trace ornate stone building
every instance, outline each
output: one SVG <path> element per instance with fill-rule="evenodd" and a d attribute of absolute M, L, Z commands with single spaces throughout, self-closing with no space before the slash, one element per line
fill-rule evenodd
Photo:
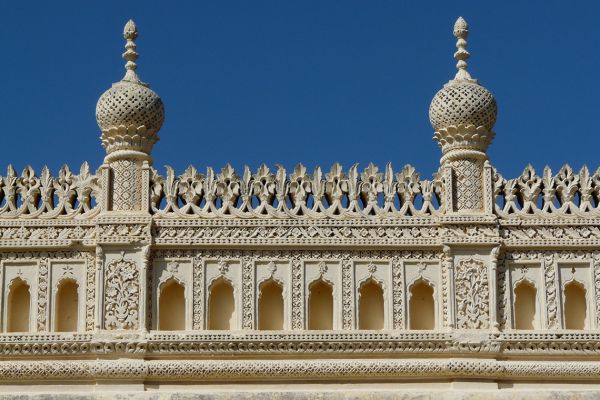
<path fill-rule="evenodd" d="M 455 26 L 457 73 L 434 97 L 429 110 L 434 136 L 442 151 L 439 172 L 425 180 L 409 165 L 394 172 L 391 165 L 343 168 L 339 165 L 310 172 L 301 164 L 289 173 L 282 168 L 235 171 L 228 165 L 219 170 L 159 171 L 153 167 L 151 152 L 164 119 L 163 101 L 136 75 L 136 28 L 132 20 L 124 27 L 126 75 L 99 98 L 96 114 L 107 158 L 95 172 L 86 163 L 77 171 L 65 166 L 54 177 L 47 168 L 37 172 L 28 166 L 20 174 L 10 166 L 0 180 L 0 391 L 103 391 L 186 390 L 211 393 L 260 390 L 306 393 L 317 390 L 339 396 L 348 393 L 392 396 L 402 391 L 437 390 L 493 390 L 494 394 L 543 388 L 572 390 L 599 389 L 600 378 L 600 171 L 545 168 L 540 175 L 529 165 L 520 177 L 505 179 L 490 163 L 486 151 L 494 136 L 497 108 L 494 96 L 467 72 L 467 23 L 460 17 Z"/>

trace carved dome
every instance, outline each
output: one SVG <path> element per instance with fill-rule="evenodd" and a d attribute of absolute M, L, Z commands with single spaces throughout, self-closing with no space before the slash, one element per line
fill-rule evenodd
<path fill-rule="evenodd" d="M 461 130 L 465 128 L 479 131 L 490 132 L 495 124 L 497 115 L 497 104 L 491 92 L 479 84 L 477 80 L 472 78 L 467 69 L 466 60 L 471 56 L 466 49 L 467 45 L 466 39 L 468 35 L 468 25 L 463 18 L 459 17 L 454 26 L 453 33 L 457 40 L 456 44 L 457 50 L 453 56 L 457 61 L 456 66 L 458 70 L 454 78 L 450 81 L 434 96 L 429 109 L 429 116 L 432 126 L 436 132 L 450 128 Z"/>
<path fill-rule="evenodd" d="M 461 81 L 453 81 L 443 87 L 434 97 L 430 105 L 429 112 L 429 117 L 431 124 L 435 131 L 453 126 L 458 127 L 459 125 L 468 126 L 472 125 L 476 128 L 482 127 L 489 132 L 495 124 L 497 115 L 497 106 L 496 101 L 492 94 L 484 87 L 475 82 L 463 80 Z"/>
<path fill-rule="evenodd" d="M 118 128 L 121 126 L 139 128 L 144 125 L 148 131 L 154 133 L 159 131 L 164 121 L 164 107 L 161 99 L 154 91 L 142 84 L 124 81 L 115 84 L 100 96 L 96 108 L 96 117 L 98 125 L 102 131 L 106 131 L 112 128 Z"/>
<path fill-rule="evenodd" d="M 157 133 L 161 128 L 164 121 L 164 106 L 158 94 L 151 90 L 147 84 L 142 82 L 136 73 L 137 66 L 135 62 L 138 57 L 135 40 L 139 34 L 134 22 L 130 20 L 125 26 L 123 35 L 127 42 L 125 46 L 126 50 L 122 57 L 126 60 L 126 73 L 122 80 L 114 84 L 100 96 L 96 108 L 96 120 L 102 132 L 101 141 L 108 154 L 107 159 L 113 159 L 118 155 L 148 158 L 154 144 L 158 139 Z"/>

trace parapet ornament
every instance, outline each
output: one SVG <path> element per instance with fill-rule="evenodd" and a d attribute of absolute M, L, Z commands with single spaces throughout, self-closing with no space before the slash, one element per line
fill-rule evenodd
<path fill-rule="evenodd" d="M 209 166 L 206 175 L 199 173 L 197 169 L 191 166 L 178 177 L 172 168 L 168 167 L 166 177 L 159 175 L 156 170 L 152 170 L 150 194 L 151 212 L 161 218 L 199 217 L 204 218 L 294 218 L 302 219 L 343 218 L 388 218 L 430 216 L 440 214 L 442 184 L 437 175 L 431 180 L 422 180 L 413 167 L 408 165 L 395 175 L 390 163 L 382 173 L 375 165 L 370 164 L 360 174 L 357 165 L 352 166 L 346 174 L 338 163 L 324 177 L 319 166 L 311 176 L 300 163 L 289 176 L 282 166 L 278 166 L 275 174 L 265 165 L 261 165 L 253 175 L 247 166 L 241 178 L 228 163 L 217 175 Z"/>
<path fill-rule="evenodd" d="M 542 176 L 538 176 L 533 166 L 528 165 L 520 176 L 506 181 L 494 168 L 493 175 L 495 203 L 495 213 L 502 218 L 520 218 L 533 219 L 537 218 L 594 217 L 600 215 L 597 200 L 600 193 L 600 167 L 592 174 L 585 164 L 577 174 L 569 165 L 564 165 L 555 176 L 547 165 L 544 169 Z"/>
<path fill-rule="evenodd" d="M 57 219 L 92 218 L 99 214 L 100 208 L 97 204 L 101 195 L 101 181 L 97 174 L 91 174 L 88 162 L 83 162 L 78 174 L 73 174 L 69 167 L 65 165 L 59 170 L 58 176 L 52 176 L 48 168 L 44 167 L 39 177 L 30 165 L 22 171 L 21 175 L 17 175 L 12 165 L 8 166 L 6 176 L 0 176 L 0 219 L 27 218 Z"/>

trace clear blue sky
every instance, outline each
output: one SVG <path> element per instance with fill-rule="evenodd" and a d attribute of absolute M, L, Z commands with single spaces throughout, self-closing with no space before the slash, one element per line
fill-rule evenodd
<path fill-rule="evenodd" d="M 428 106 L 433 95 L 454 75 L 452 25 L 460 14 L 469 22 L 470 72 L 494 93 L 500 107 L 495 140 L 489 152 L 493 163 L 505 177 L 516 177 L 529 161 L 538 169 L 549 163 L 555 169 L 568 162 L 577 170 L 584 163 L 597 168 L 600 140 L 600 26 L 600 2 L 534 1 L 418 1 L 410 2 L 390 1 L 126 1 L 51 1 L 45 2 L 5 1 L 0 7 L 0 46 L 2 50 L 0 105 L 1 175 L 10 162 L 20 171 L 28 163 L 38 169 L 46 163 L 54 172 L 65 162 L 75 169 L 87 159 L 95 170 L 104 156 L 94 115 L 98 96 L 123 76 L 123 24 L 132 17 L 138 25 L 139 74 L 164 100 L 167 118 L 153 153 L 157 168 L 169 163 L 181 172 L 190 162 L 203 171 L 207 165 L 220 169 L 227 161 L 236 166 L 280 163 L 290 169 L 301 161 L 311 170 L 318 164 L 326 170 L 337 160 L 346 168 L 357 161 L 363 168 L 370 160 L 382 167 L 390 160 L 397 169 L 409 162 L 426 177 L 437 169 L 440 155 L 428 119 Z"/>

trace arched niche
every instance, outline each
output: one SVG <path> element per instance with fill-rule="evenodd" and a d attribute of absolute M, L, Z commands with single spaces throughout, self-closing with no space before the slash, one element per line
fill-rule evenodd
<path fill-rule="evenodd" d="M 78 331 L 79 313 L 79 286 L 74 279 L 63 279 L 58 283 L 56 293 L 54 311 L 54 330 L 57 332 L 74 332 Z"/>
<path fill-rule="evenodd" d="M 383 330 L 385 325 L 384 308 L 384 291 L 380 284 L 371 277 L 361 284 L 359 292 L 359 315 L 358 321 L 359 329 L 366 330 Z"/>
<path fill-rule="evenodd" d="M 526 280 L 522 280 L 515 286 L 514 293 L 515 298 L 514 309 L 514 328 L 520 330 L 530 330 L 537 329 L 539 325 L 536 318 L 537 312 L 537 290 L 532 282 Z"/>
<path fill-rule="evenodd" d="M 571 281 L 564 286 L 564 315 L 565 329 L 582 330 L 587 328 L 587 308 L 586 291 L 583 285 L 576 281 Z"/>
<path fill-rule="evenodd" d="M 225 277 L 220 277 L 214 281 L 210 287 L 209 296 L 207 329 L 212 330 L 228 330 L 235 329 L 235 308 L 234 289 L 230 282 Z"/>
<path fill-rule="evenodd" d="M 30 287 L 25 281 L 20 278 L 17 278 L 11 282 L 7 299 L 7 332 L 30 332 L 30 316 L 31 300 Z"/>
<path fill-rule="evenodd" d="M 186 330 L 186 310 L 185 287 L 174 278 L 170 278 L 160 286 L 159 292 L 158 317 L 158 329 L 168 331 Z"/>
<path fill-rule="evenodd" d="M 420 278 L 413 283 L 410 288 L 409 313 L 409 329 L 414 330 L 434 330 L 436 322 L 435 311 L 434 288 L 429 282 L 422 278 Z"/>
<path fill-rule="evenodd" d="M 333 330 L 333 287 L 327 282 L 322 279 L 319 279 L 311 284 L 309 288 L 308 327 L 309 330 Z"/>
<path fill-rule="evenodd" d="M 258 330 L 284 330 L 284 309 L 283 288 L 280 283 L 273 279 L 269 279 L 261 284 L 258 302 Z"/>

